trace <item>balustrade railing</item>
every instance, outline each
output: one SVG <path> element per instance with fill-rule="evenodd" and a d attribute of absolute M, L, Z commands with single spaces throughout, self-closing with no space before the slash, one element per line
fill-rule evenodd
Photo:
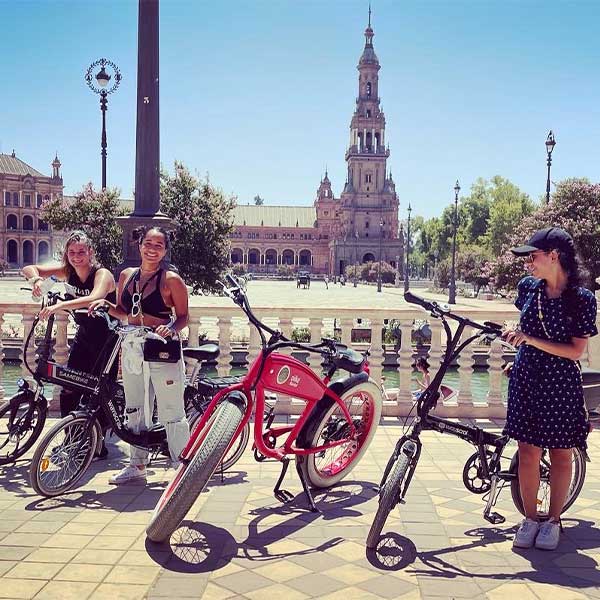
<path fill-rule="evenodd" d="M 321 337 L 338 335 L 342 342 L 360 351 L 370 347 L 370 365 L 372 378 L 380 385 L 385 368 L 397 370 L 398 387 L 387 393 L 393 399 L 385 401 L 384 415 L 407 415 L 412 406 L 411 390 L 415 388 L 412 366 L 418 352 L 423 352 L 423 347 L 417 348 L 412 339 L 415 321 L 428 321 L 431 329 L 431 341 L 426 351 L 433 372 L 438 367 L 443 354 L 443 333 L 440 321 L 430 318 L 422 311 L 409 305 L 403 305 L 396 309 L 387 308 L 375 309 L 303 307 L 285 308 L 254 307 L 255 314 L 271 326 L 280 328 L 287 337 L 291 337 L 293 330 L 309 332 L 311 341 L 318 341 Z M 438 414 L 459 417 L 502 418 L 505 413 L 502 370 L 505 363 L 502 346 L 496 341 L 489 346 L 468 346 L 458 359 L 458 394 L 437 409 Z M 247 362 L 254 360 L 260 349 L 260 341 L 257 333 L 237 307 L 226 305 L 226 298 L 214 298 L 214 305 L 190 307 L 189 344 L 196 345 L 199 339 L 210 339 L 218 343 L 221 351 L 215 368 L 221 377 L 230 374 L 234 359 L 239 363 L 241 354 Z M 2 379 L 2 359 L 7 358 L 7 349 L 14 346 L 6 332 L 8 326 L 20 344 L 15 357 L 22 361 L 24 349 L 24 341 L 31 328 L 39 305 L 25 304 L 0 304 L 0 325 L 4 329 L 0 342 L 0 383 Z M 477 321 L 514 321 L 517 317 L 517 310 L 507 305 L 500 310 L 485 310 L 478 308 L 460 308 L 461 313 Z M 55 322 L 54 360 L 66 362 L 68 355 L 68 318 L 59 314 Z M 473 393 L 473 378 L 476 356 L 480 361 L 483 353 L 486 368 L 487 394 L 476 398 Z M 587 351 L 581 362 L 585 366 L 600 369 L 600 335 L 589 341 Z M 302 404 L 293 398 L 277 397 L 276 412 L 294 414 L 300 413 Z M 401 333 L 399 347 L 384 343 L 384 329 L 388 320 L 395 320 Z M 352 332 L 354 328 L 371 329 L 370 343 L 352 343 Z M 320 359 L 318 355 L 301 356 L 314 371 L 320 371 Z M 35 359 L 35 348 L 31 346 L 27 356 L 31 365 Z M 30 375 L 22 362 L 23 376 Z M 0 384 L 0 398 L 4 397 L 4 387 Z M 57 399 L 58 389 L 52 396 Z"/>

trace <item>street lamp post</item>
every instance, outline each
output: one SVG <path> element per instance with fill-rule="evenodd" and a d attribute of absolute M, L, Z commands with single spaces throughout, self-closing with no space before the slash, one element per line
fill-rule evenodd
<path fill-rule="evenodd" d="M 453 229 L 453 236 L 452 257 L 450 278 L 449 291 L 449 304 L 456 304 L 456 245 L 458 222 L 458 195 L 461 188 L 457 179 L 454 187 L 455 197 L 455 201 Z"/>
<path fill-rule="evenodd" d="M 383 220 L 381 217 L 379 225 L 379 261 L 377 281 L 377 292 L 382 292 L 382 247 L 383 227 L 384 225 Z"/>
<path fill-rule="evenodd" d="M 406 265 L 404 281 L 404 290 L 406 293 L 409 289 L 409 281 L 410 247 L 410 234 L 411 212 L 412 210 L 410 204 L 409 204 L 407 209 L 408 213 L 407 227 L 406 246 Z"/>
<path fill-rule="evenodd" d="M 355 264 L 354 277 L 353 286 L 357 288 L 358 270 L 358 251 L 359 235 L 358 231 L 355 231 L 355 237 L 356 241 L 355 248 Z"/>
<path fill-rule="evenodd" d="M 434 287 L 437 283 L 437 263 L 439 255 L 439 251 L 436 249 L 434 252 L 434 268 L 433 277 Z"/>
<path fill-rule="evenodd" d="M 546 194 L 546 203 L 548 204 L 550 200 L 550 182 L 551 156 L 554 148 L 556 144 L 555 138 L 552 130 L 550 130 L 545 143 L 547 155 L 547 171 Z"/>
<path fill-rule="evenodd" d="M 88 85 L 92 91 L 100 95 L 100 107 L 102 115 L 101 154 L 102 160 L 102 190 L 106 189 L 106 158 L 107 154 L 106 121 L 106 114 L 108 102 L 108 95 L 114 92 L 118 87 L 122 79 L 122 76 L 118 68 L 112 61 L 102 58 L 91 64 L 86 72 L 85 79 Z M 93 71 L 97 67 L 101 68 L 94 77 Z M 106 67 L 113 72 L 112 76 L 106 71 Z M 110 87 L 108 86 L 112 78 L 113 82 Z"/>

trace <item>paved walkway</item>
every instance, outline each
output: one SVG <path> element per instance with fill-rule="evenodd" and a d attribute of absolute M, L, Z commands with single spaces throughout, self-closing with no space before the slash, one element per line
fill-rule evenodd
<path fill-rule="evenodd" d="M 465 490 L 461 481 L 462 466 L 473 450 L 460 440 L 427 432 L 422 458 L 405 506 L 391 516 L 384 529 L 385 539 L 378 552 L 366 554 L 364 543 L 377 503 L 373 487 L 402 428 L 392 419 L 381 426 L 368 453 L 347 481 L 329 491 L 315 495 L 321 514 L 307 512 L 302 494 L 291 505 L 283 506 L 270 494 L 280 469 L 276 463 L 255 463 L 249 450 L 224 481 L 215 478 L 167 545 L 155 545 L 145 540 L 144 527 L 170 473 L 159 464 L 153 468 L 148 485 L 108 486 L 108 475 L 123 463 L 123 445 L 110 445 L 109 461 L 94 463 L 88 478 L 77 491 L 51 501 L 33 496 L 27 477 L 28 460 L 0 470 L 0 598 L 73 599 L 201 598 L 215 600 L 229 598 L 337 599 L 365 598 L 488 598 L 551 599 L 600 598 L 600 531 L 594 523 L 600 518 L 600 433 L 591 434 L 587 482 L 577 503 L 567 518 L 560 548 L 556 552 L 512 551 L 511 541 L 518 518 L 506 489 L 498 507 L 507 518 L 506 524 L 494 527 L 482 519 L 483 501 Z M 301 492 L 292 468 L 286 482 L 293 493 Z"/>

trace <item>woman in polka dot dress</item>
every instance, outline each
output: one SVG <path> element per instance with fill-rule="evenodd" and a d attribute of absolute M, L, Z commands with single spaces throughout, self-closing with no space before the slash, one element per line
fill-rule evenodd
<path fill-rule="evenodd" d="M 580 271 L 572 238 L 565 230 L 554 227 L 537 231 L 525 246 L 511 249 L 515 256 L 525 256 L 527 269 L 532 274 L 519 282 L 516 305 L 521 311 L 519 327 L 504 334 L 505 340 L 519 348 L 510 373 L 507 419 L 504 432 L 517 441 L 519 446 L 519 484 L 526 515 L 512 545 L 522 548 L 535 547 L 550 550 L 557 548 L 560 535 L 560 517 L 571 481 L 572 447 L 585 447 L 588 428 L 579 361 L 587 348 L 587 338 L 597 334 L 596 321 L 597 305 L 593 293 L 579 285 Z M 540 480 L 539 465 L 542 448 L 549 448 L 551 461 L 549 521 L 540 524 L 537 519 L 537 494 Z"/>

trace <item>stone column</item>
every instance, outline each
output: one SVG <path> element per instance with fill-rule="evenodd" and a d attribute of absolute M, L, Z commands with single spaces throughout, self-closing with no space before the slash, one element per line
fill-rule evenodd
<path fill-rule="evenodd" d="M 371 320 L 371 351 L 369 359 L 370 373 L 373 380 L 379 385 L 381 385 L 383 372 L 383 362 L 384 358 L 382 328 L 383 330 L 383 319 L 377 318 Z"/>
<path fill-rule="evenodd" d="M 473 354 L 473 345 L 469 344 L 466 348 L 464 348 L 458 358 L 459 364 L 459 386 L 458 403 L 462 405 L 471 404 L 473 399 L 472 394 L 472 377 L 474 361 Z M 466 340 L 473 332 L 472 328 L 466 327 L 463 332 L 461 340 Z"/>
<path fill-rule="evenodd" d="M 4 352 L 4 348 L 2 340 L 2 327 L 4 323 L 4 313 L 0 312 L 0 400 L 5 397 L 5 391 L 3 385 L 3 378 L 4 374 L 3 369 L 3 361 L 5 356 Z M 2 195 L 2 202 L 4 202 L 4 195 Z"/>
<path fill-rule="evenodd" d="M 488 405 L 488 412 L 492 415 L 501 416 L 504 410 L 502 394 L 502 388 L 503 366 L 504 362 L 503 357 L 503 348 L 500 340 L 494 340 L 491 344 L 488 360 L 488 374 L 489 380 L 487 397 Z M 496 414 L 500 411 L 500 415 Z"/>
<path fill-rule="evenodd" d="M 219 376 L 222 377 L 229 375 L 231 368 L 232 349 L 231 344 L 231 337 L 232 321 L 231 317 L 227 316 L 218 318 L 219 339 L 220 354 L 217 360 L 217 371 Z"/>
<path fill-rule="evenodd" d="M 412 373 L 413 352 L 411 335 L 412 337 L 413 320 L 402 319 L 400 323 L 401 335 L 401 344 L 398 354 L 399 389 L 397 401 L 399 408 L 399 414 L 407 414 L 412 405 L 411 383 Z"/>
<path fill-rule="evenodd" d="M 323 323 L 322 318 L 310 318 L 309 322 L 310 340 L 313 345 L 320 342 L 322 335 L 322 329 Z M 322 355 L 315 353 L 309 353 L 308 357 L 308 361 L 311 368 L 318 376 L 321 376 L 321 371 Z"/>

